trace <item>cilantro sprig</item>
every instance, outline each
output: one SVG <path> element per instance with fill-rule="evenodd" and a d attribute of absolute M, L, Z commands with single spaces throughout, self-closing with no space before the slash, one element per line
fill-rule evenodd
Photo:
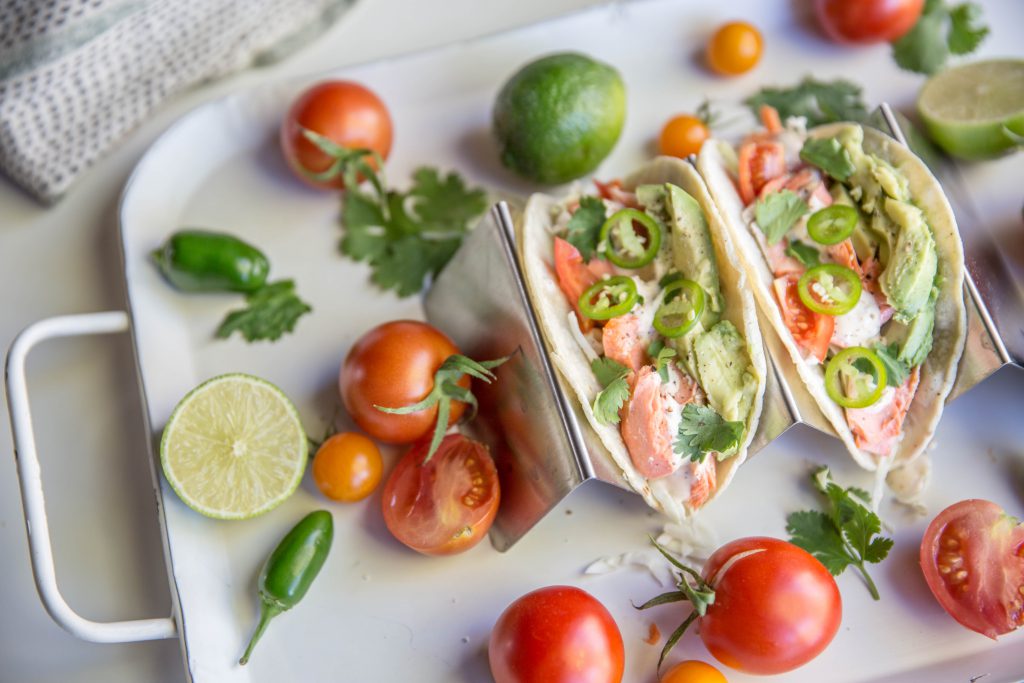
<path fill-rule="evenodd" d="M 791 513 L 787 518 L 787 529 L 791 542 L 812 554 L 834 575 L 840 575 L 848 566 L 854 566 L 861 574 L 874 600 L 880 599 L 877 588 L 866 569 L 866 563 L 879 563 L 887 556 L 894 543 L 891 538 L 880 536 L 881 524 L 879 517 L 870 507 L 870 498 L 866 491 L 855 487 L 842 488 L 832 479 L 828 468 L 823 466 L 812 472 L 813 485 L 827 500 L 827 511 L 810 510 Z"/>
<path fill-rule="evenodd" d="M 732 455 L 738 445 L 743 433 L 744 423 L 740 421 L 727 421 L 713 409 L 707 406 L 690 403 L 684 406 L 677 437 L 674 443 L 674 452 L 694 462 L 702 463 L 709 453 L 717 453 L 719 461 Z"/>
<path fill-rule="evenodd" d="M 848 151 L 834 138 L 808 138 L 804 143 L 800 152 L 800 159 L 821 169 L 835 180 L 846 181 L 856 170 Z"/>
<path fill-rule="evenodd" d="M 776 109 L 783 121 L 790 117 L 804 116 L 809 127 L 837 121 L 862 121 L 867 118 L 868 112 L 861 96 L 862 90 L 858 85 L 843 79 L 831 81 L 820 81 L 807 76 L 797 86 L 764 88 L 743 101 L 757 117 L 762 105 L 768 105 Z"/>
<path fill-rule="evenodd" d="M 619 423 L 620 419 L 619 412 L 625 402 L 629 397 L 629 386 L 626 379 L 629 373 L 629 368 L 607 357 L 592 360 L 591 367 L 603 389 L 595 398 L 592 407 L 595 417 L 599 423 L 609 425 Z"/>
<path fill-rule="evenodd" d="M 900 387 L 905 383 L 912 369 L 908 364 L 899 358 L 899 351 L 898 344 L 894 343 L 887 346 L 880 344 L 875 345 L 874 350 L 885 368 L 887 385 L 891 387 Z M 874 371 L 867 359 L 862 358 L 854 363 L 855 367 L 862 372 L 870 373 Z"/>
<path fill-rule="evenodd" d="M 678 356 L 677 351 L 673 348 L 666 346 L 661 339 L 656 339 L 647 347 L 647 353 L 649 357 L 653 359 L 655 369 L 661 379 L 663 384 L 667 384 L 669 380 L 668 366 Z"/>
<path fill-rule="evenodd" d="M 305 129 L 302 134 L 334 161 L 326 171 L 310 176 L 315 180 L 325 180 L 341 175 L 345 186 L 341 216 L 344 232 L 339 251 L 353 259 L 369 263 L 373 269 L 371 280 L 381 288 L 393 290 L 402 298 L 422 291 L 428 276 L 436 276 L 453 256 L 470 228 L 471 221 L 486 209 L 486 193 L 482 190 L 469 188 L 455 171 L 444 175 L 432 168 L 420 168 L 413 173 L 413 185 L 405 192 L 387 188 L 384 177 L 380 156 L 368 149 L 342 147 L 323 136 Z"/>
<path fill-rule="evenodd" d="M 808 268 L 816 266 L 820 264 L 820 257 L 818 249 L 799 240 L 791 240 L 785 250 L 785 254 L 795 259 Z"/>
<path fill-rule="evenodd" d="M 464 421 L 471 421 L 475 416 L 478 406 L 477 400 L 470 389 L 459 385 L 458 383 L 466 374 L 489 384 L 497 378 L 492 370 L 506 362 L 510 356 L 488 361 L 476 361 L 463 355 L 453 354 L 444 361 L 435 373 L 433 379 L 433 387 L 424 399 L 408 406 L 394 407 L 375 405 L 376 409 L 389 414 L 408 414 L 428 409 L 436 405 L 437 415 L 435 427 L 428 452 L 422 463 L 426 463 L 435 453 L 448 429 L 452 400 L 463 402 L 469 406 L 463 417 Z"/>
<path fill-rule="evenodd" d="M 778 242 L 796 223 L 799 219 L 809 211 L 809 206 L 801 197 L 791 190 L 785 189 L 778 192 L 771 193 L 757 201 L 755 205 L 755 219 L 758 225 L 765 235 L 768 244 L 772 245 Z"/>
<path fill-rule="evenodd" d="M 597 247 L 601 228 L 606 219 L 606 209 L 602 200 L 596 197 L 586 196 L 581 198 L 579 206 L 567 223 L 567 241 L 578 249 L 584 261 L 588 261 L 592 258 Z"/>
<path fill-rule="evenodd" d="M 266 340 L 275 341 L 287 332 L 292 332 L 299 318 L 313 309 L 296 295 L 294 280 L 287 279 L 267 284 L 246 296 L 246 308 L 229 312 L 215 333 L 217 338 L 226 338 L 237 331 L 249 342 Z"/>
<path fill-rule="evenodd" d="M 981 24 L 981 7 L 975 3 L 967 2 L 952 6 L 944 0 L 926 0 L 921 16 L 911 30 L 893 43 L 893 58 L 901 68 L 911 71 L 931 75 L 942 69 L 950 55 L 964 55 L 973 52 L 989 33 L 989 28 Z"/>

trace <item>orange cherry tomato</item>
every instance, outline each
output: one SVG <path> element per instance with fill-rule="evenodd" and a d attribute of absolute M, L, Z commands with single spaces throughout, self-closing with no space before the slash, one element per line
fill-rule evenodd
<path fill-rule="evenodd" d="M 661 130 L 658 141 L 659 154 L 684 158 L 699 152 L 704 142 L 710 135 L 708 127 L 700 118 L 690 115 L 679 115 L 670 119 Z"/>
<path fill-rule="evenodd" d="M 339 173 L 326 180 L 312 177 L 328 170 L 336 159 L 324 152 L 304 135 L 303 128 L 328 138 L 331 142 L 346 148 L 365 148 L 375 152 L 383 159 L 387 158 L 391 148 L 393 135 L 392 121 L 386 105 L 374 92 L 358 83 L 350 81 L 326 81 L 313 86 L 300 95 L 290 108 L 280 130 L 280 143 L 288 164 L 299 178 L 312 186 L 325 189 L 340 189 L 344 187 L 343 177 Z M 369 155 L 366 160 L 373 166 L 377 166 Z"/>
<path fill-rule="evenodd" d="M 747 22 L 735 21 L 721 26 L 714 34 L 708 44 L 706 54 L 708 64 L 712 70 L 721 75 L 739 75 L 752 69 L 760 60 L 763 49 L 763 39 L 757 28 Z"/>
<path fill-rule="evenodd" d="M 330 499 L 342 502 L 356 502 L 369 496 L 378 485 L 382 477 L 382 459 L 379 449 L 371 440 L 359 433 L 338 433 L 324 441 L 315 454 L 312 466 L 312 472 L 315 483 L 321 492 Z"/>
<path fill-rule="evenodd" d="M 687 660 L 679 663 L 671 669 L 660 679 L 660 683 L 728 683 L 726 677 L 715 667 L 702 661 L 696 660 Z"/>

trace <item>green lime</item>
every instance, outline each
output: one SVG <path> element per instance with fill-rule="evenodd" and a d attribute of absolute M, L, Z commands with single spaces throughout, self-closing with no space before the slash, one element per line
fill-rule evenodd
<path fill-rule="evenodd" d="M 244 519 L 262 514 L 275 507 L 293 493 L 301 481 L 308 459 L 308 441 L 295 407 L 282 391 L 265 380 L 245 374 L 227 374 L 210 379 L 189 392 L 177 405 L 163 431 L 160 448 L 163 471 L 172 488 L 189 507 L 206 516 L 222 519 Z"/>
<path fill-rule="evenodd" d="M 612 67 L 578 53 L 561 53 L 542 58 L 525 65 L 503 86 L 496 100 L 493 115 L 493 130 L 499 144 L 502 163 L 515 172 L 534 181 L 553 184 L 563 183 L 591 172 L 610 152 L 621 134 L 626 110 L 625 87 L 619 73 Z"/>
<path fill-rule="evenodd" d="M 937 144 L 953 156 L 971 160 L 990 158 L 1024 144 L 1024 59 L 1003 59 L 972 63 L 942 71 L 929 79 L 919 95 L 917 105 L 928 132 Z"/>

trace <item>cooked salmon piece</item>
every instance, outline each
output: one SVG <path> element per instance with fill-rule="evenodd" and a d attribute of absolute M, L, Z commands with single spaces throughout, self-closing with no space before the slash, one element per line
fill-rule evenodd
<path fill-rule="evenodd" d="M 643 476 L 653 479 L 666 476 L 677 470 L 682 463 L 680 455 L 675 453 L 673 447 L 677 434 L 683 406 L 703 397 L 695 381 L 682 373 L 673 365 L 669 365 L 670 382 L 664 383 L 652 365 L 645 365 L 639 371 L 633 386 L 632 394 L 624 409 L 620 426 L 620 430 L 634 465 Z"/>
<path fill-rule="evenodd" d="M 863 450 L 884 457 L 889 456 L 899 440 L 903 423 L 919 384 L 920 368 L 915 366 L 904 384 L 896 388 L 888 387 L 878 401 L 870 407 L 855 409 L 849 408 L 845 410 L 847 422 L 853 434 L 856 445 Z"/>
<path fill-rule="evenodd" d="M 864 264 L 860 263 L 850 238 L 828 248 L 828 255 L 837 263 L 853 270 L 860 277 L 863 287 L 873 295 L 879 307 L 881 315 L 880 321 L 883 325 L 893 317 L 894 309 L 888 303 L 885 295 L 881 290 L 878 280 L 881 274 L 881 266 L 877 259 L 869 258 Z"/>
<path fill-rule="evenodd" d="M 653 338 L 653 330 L 642 330 L 640 316 L 633 314 L 627 314 L 610 319 L 603 328 L 602 341 L 605 356 L 637 372 L 648 362 L 647 348 Z"/>
<path fill-rule="evenodd" d="M 717 465 L 715 457 L 709 453 L 702 463 L 690 462 L 690 468 L 691 480 L 690 493 L 688 501 L 690 508 L 696 510 L 704 505 L 717 488 Z"/>

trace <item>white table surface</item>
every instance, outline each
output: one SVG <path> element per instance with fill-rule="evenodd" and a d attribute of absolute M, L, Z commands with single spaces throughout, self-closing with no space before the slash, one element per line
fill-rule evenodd
<path fill-rule="evenodd" d="M 0 349 L 6 349 L 18 331 L 36 320 L 53 315 L 124 308 L 124 286 L 118 255 L 116 209 L 119 193 L 133 166 L 156 137 L 181 115 L 198 104 L 268 79 L 304 74 L 484 35 L 594 4 L 594 0 L 362 0 L 323 37 L 284 62 L 199 88 L 168 103 L 103 161 L 87 172 L 57 206 L 44 209 L 0 177 Z M 49 343 L 34 352 L 29 364 L 29 378 L 59 582 L 69 603 L 83 615 L 96 620 L 116 620 L 167 615 L 170 603 L 158 529 L 149 500 L 149 465 L 140 454 L 146 445 L 129 340 L 123 336 Z M 0 417 L 0 627 L 0 683 L 164 682 L 184 680 L 177 641 L 100 646 L 79 641 L 56 626 L 44 612 L 32 581 L 8 424 Z M 1007 177 L 1024 177 L 1024 154 L 970 168 L 965 173 L 983 220 L 990 229 L 1020 231 L 1022 192 L 986 192 Z M 1022 55 L 1019 42 L 999 29 L 985 53 Z M 989 0 L 983 4 L 998 14 L 999 5 L 1020 0 Z"/>
<path fill-rule="evenodd" d="M 196 105 L 266 80 L 311 73 L 484 35 L 541 20 L 596 3 L 592 0 L 360 0 L 335 26 L 302 51 L 279 63 L 196 89 L 169 102 L 80 179 L 56 207 L 44 209 L 0 176 L 0 349 L 6 349 L 19 331 L 38 319 L 59 314 L 124 309 L 124 287 L 118 253 L 116 209 L 119 193 L 134 165 L 162 131 Z M 167 615 L 171 606 L 157 522 L 146 497 L 151 496 L 149 465 L 140 455 L 146 443 L 129 339 L 122 336 L 47 343 L 33 354 L 29 363 L 29 381 L 59 581 L 67 601 L 84 616 L 98 620 L 116 620 Z M 184 681 L 184 671 L 176 640 L 120 645 L 101 645 L 79 641 L 50 620 L 37 596 L 31 573 L 5 403 L 0 420 L 0 635 L 0 683 L 160 683 Z"/>

